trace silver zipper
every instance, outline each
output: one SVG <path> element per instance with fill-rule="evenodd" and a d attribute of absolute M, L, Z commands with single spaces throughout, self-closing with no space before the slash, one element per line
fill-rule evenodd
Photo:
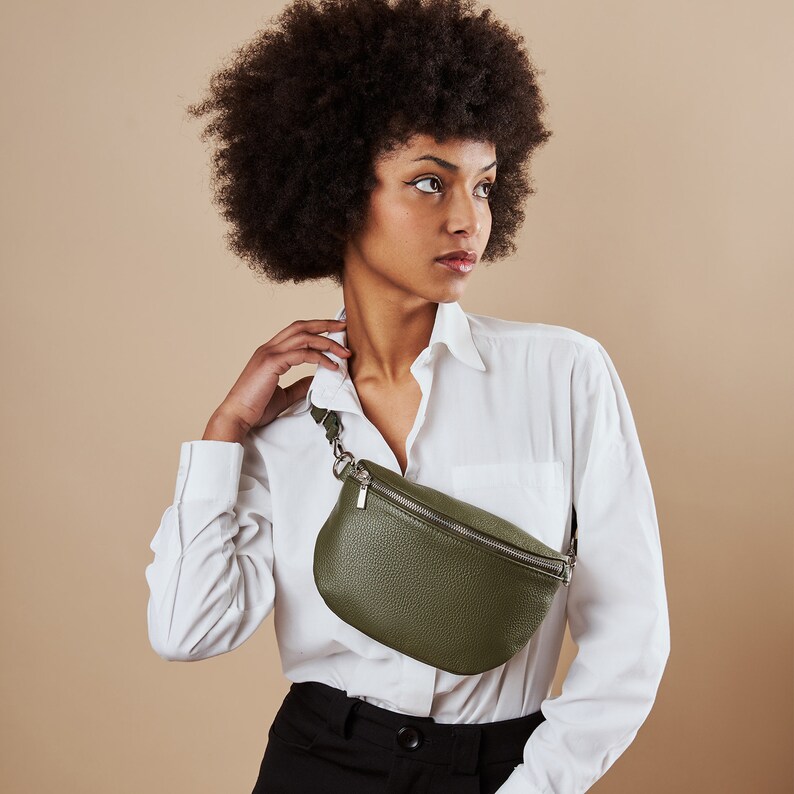
<path fill-rule="evenodd" d="M 552 560 L 521 550 L 478 531 L 473 528 L 455 521 L 444 515 L 439 513 L 393 489 L 373 476 L 362 464 L 353 468 L 350 474 L 360 487 L 356 505 L 358 509 L 366 509 L 367 489 L 372 488 L 378 495 L 397 503 L 421 517 L 477 543 L 492 548 L 509 557 L 538 571 L 561 581 L 566 586 L 570 584 L 573 562 Z"/>

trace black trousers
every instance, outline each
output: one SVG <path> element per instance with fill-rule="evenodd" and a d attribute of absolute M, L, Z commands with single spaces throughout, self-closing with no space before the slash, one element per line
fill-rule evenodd
<path fill-rule="evenodd" d="M 293 683 L 270 728 L 268 741 L 253 794 L 441 794 L 493 794 L 522 761 L 524 745 L 533 731 L 545 718 L 539 711 L 525 717 L 498 722 L 471 724 L 438 724 L 432 718 L 409 716 L 374 706 L 360 699 L 348 697 L 344 691 L 316 682 Z"/>

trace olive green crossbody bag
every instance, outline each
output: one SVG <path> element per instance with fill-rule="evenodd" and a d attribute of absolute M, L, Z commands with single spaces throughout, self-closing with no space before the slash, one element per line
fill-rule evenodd
<path fill-rule="evenodd" d="M 573 511 L 570 547 L 564 556 L 513 523 L 480 508 L 410 480 L 389 469 L 366 459 L 357 460 L 341 446 L 339 418 L 335 412 L 312 405 L 312 418 L 324 426 L 334 454 L 333 473 L 344 485 L 316 540 L 313 571 L 317 587 L 326 604 L 341 619 L 378 642 L 429 665 L 459 675 L 479 674 L 501 665 L 523 648 L 545 617 L 560 585 L 568 586 L 576 561 L 577 539 L 576 515 Z"/>

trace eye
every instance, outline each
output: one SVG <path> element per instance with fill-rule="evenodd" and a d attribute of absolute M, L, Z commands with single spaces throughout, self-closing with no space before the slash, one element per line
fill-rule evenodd
<path fill-rule="evenodd" d="M 425 182 L 431 182 L 436 184 L 440 189 L 441 185 L 441 182 L 439 178 L 434 176 L 420 178 L 407 183 L 418 188 L 422 192 L 431 193 L 435 193 L 439 191 L 435 190 L 427 190 L 417 187 L 421 184 Z"/>
<path fill-rule="evenodd" d="M 482 198 L 488 198 L 493 190 L 494 183 L 488 182 L 484 182 L 478 185 L 477 189 L 483 188 L 487 188 L 485 195 L 479 196 Z"/>
<path fill-rule="evenodd" d="M 438 193 L 443 186 L 440 179 L 435 176 L 429 176 L 416 179 L 406 183 L 416 187 L 422 192 L 430 194 Z M 477 193 L 478 197 L 487 199 L 490 196 L 494 183 L 486 181 L 477 186 L 476 190 L 484 189 L 486 193 Z M 423 183 L 433 183 L 437 188 L 428 190 L 424 188 L 418 187 Z"/>

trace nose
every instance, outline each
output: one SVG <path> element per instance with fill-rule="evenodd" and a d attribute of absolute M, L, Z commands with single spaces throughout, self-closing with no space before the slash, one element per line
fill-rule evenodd
<path fill-rule="evenodd" d="M 483 210 L 478 204 L 480 200 L 464 191 L 456 191 L 452 190 L 450 198 L 449 207 L 446 220 L 447 231 L 451 234 L 461 235 L 465 237 L 477 236 L 482 230 L 482 212 L 488 209 Z"/>

